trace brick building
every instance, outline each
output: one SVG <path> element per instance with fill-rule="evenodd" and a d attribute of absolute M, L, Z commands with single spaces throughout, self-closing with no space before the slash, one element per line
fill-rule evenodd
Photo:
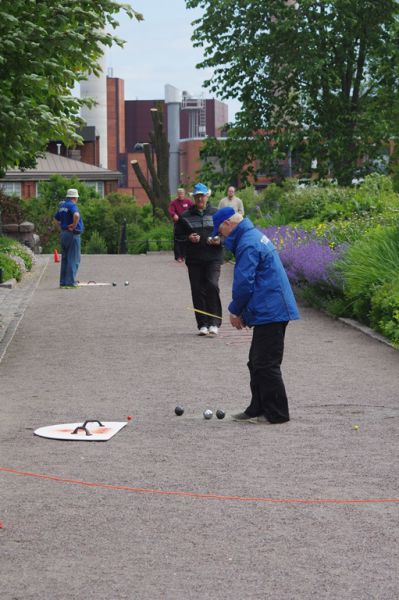
<path fill-rule="evenodd" d="M 98 193 L 103 196 L 118 189 L 120 173 L 99 167 L 79 160 L 75 160 L 64 156 L 47 152 L 44 157 L 39 158 L 35 169 L 25 169 L 23 172 L 16 168 L 8 170 L 5 177 L 0 180 L 0 187 L 8 194 L 14 194 L 22 198 L 27 199 L 37 197 L 38 193 L 38 185 L 40 181 L 48 181 L 52 175 L 57 174 L 67 177 L 78 177 L 80 181 L 95 188 Z"/>
<path fill-rule="evenodd" d="M 152 130 L 151 108 L 157 108 L 163 111 L 164 131 L 168 132 L 168 110 L 165 100 L 124 100 L 124 80 L 112 77 L 103 77 L 106 87 L 106 104 L 102 101 L 104 115 L 106 110 L 106 145 L 100 138 L 99 132 L 101 128 L 96 121 L 96 117 L 88 113 L 87 120 L 89 124 L 80 130 L 84 145 L 69 149 L 57 140 L 49 142 L 45 158 L 39 159 L 36 168 L 22 172 L 17 169 L 10 169 L 0 184 L 8 193 L 15 193 L 25 198 L 37 196 L 37 185 L 39 181 L 48 179 L 52 174 L 57 173 L 67 177 L 76 176 L 82 181 L 94 186 L 103 196 L 110 191 L 118 191 L 134 196 L 139 204 L 147 203 L 148 199 L 131 166 L 131 160 L 137 160 L 144 174 L 148 176 L 147 167 L 143 151 L 143 143 L 149 143 L 149 134 Z M 197 173 L 200 167 L 200 148 L 206 136 L 219 137 L 223 136 L 223 129 L 228 120 L 228 108 L 226 104 L 215 99 L 192 98 L 186 91 L 179 95 L 178 167 L 180 184 L 189 185 L 197 178 Z M 95 86 L 85 91 L 85 95 L 95 94 L 102 82 L 94 81 Z"/>
<path fill-rule="evenodd" d="M 123 80 L 107 76 L 108 145 L 108 168 L 117 169 L 122 174 L 119 186 L 119 191 L 134 195 L 139 204 L 147 203 L 148 199 L 138 180 L 131 166 L 131 160 L 137 160 L 144 174 L 147 175 L 147 167 L 143 152 L 142 143 L 149 143 L 149 134 L 152 130 L 151 108 L 157 108 L 163 110 L 163 118 L 165 133 L 168 128 L 168 120 L 165 100 L 124 100 L 124 91 Z M 228 120 L 228 108 L 225 103 L 212 99 L 192 99 L 187 93 L 183 91 L 180 112 L 180 171 L 182 184 L 191 184 L 196 178 L 200 165 L 199 153 L 203 139 L 207 136 L 220 137 Z"/>

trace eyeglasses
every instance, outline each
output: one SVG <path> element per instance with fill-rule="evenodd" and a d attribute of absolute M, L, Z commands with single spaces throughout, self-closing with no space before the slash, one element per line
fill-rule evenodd
<path fill-rule="evenodd" d="M 225 226 L 224 225 L 230 221 L 230 219 L 228 219 L 224 221 L 219 225 L 218 232 L 221 233 L 221 228 Z"/>

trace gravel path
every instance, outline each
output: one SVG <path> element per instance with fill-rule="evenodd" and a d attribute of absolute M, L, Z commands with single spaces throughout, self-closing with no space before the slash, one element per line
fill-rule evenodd
<path fill-rule="evenodd" d="M 301 308 L 302 321 L 289 324 L 283 370 L 290 402 L 291 423 L 275 426 L 233 423 L 230 414 L 247 406 L 249 379 L 246 364 L 251 335 L 224 324 L 217 339 L 197 337 L 186 268 L 174 262 L 170 253 L 144 256 L 83 256 L 79 279 L 118 283 L 114 286 L 59 290 L 58 266 L 44 257 L 27 283 L 1 293 L 0 368 L 2 417 L 0 427 L 1 600 L 311 600 L 397 600 L 399 594 L 398 514 L 399 510 L 398 454 L 398 426 L 399 352 L 362 333 L 311 309 Z M 121 421 L 134 417 L 120 433 L 106 443 L 78 443 L 47 440 L 33 435 L 35 429 L 45 425 L 82 421 L 88 418 Z M 222 303 L 226 311 L 231 286 L 232 266 L 226 263 L 221 277 Z M 203 409 L 225 409 L 226 419 L 204 421 Z M 173 412 L 178 403 L 186 408 L 180 418 Z"/>

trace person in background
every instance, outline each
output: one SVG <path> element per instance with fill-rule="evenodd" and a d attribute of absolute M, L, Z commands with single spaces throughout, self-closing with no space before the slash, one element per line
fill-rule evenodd
<path fill-rule="evenodd" d="M 274 245 L 262 232 L 255 228 L 250 220 L 235 212 L 232 207 L 223 207 L 213 215 L 214 228 L 213 235 L 224 236 L 224 244 L 235 256 L 234 276 L 232 290 L 232 300 L 229 307 L 231 325 L 239 330 L 245 327 L 253 327 L 253 335 L 249 355 L 250 384 L 252 396 L 249 406 L 242 412 L 232 415 L 233 421 L 255 423 L 261 422 L 277 424 L 289 421 L 288 401 L 280 367 L 283 359 L 285 330 L 289 321 L 300 319 L 294 296 L 287 275 Z"/>
<path fill-rule="evenodd" d="M 236 190 L 234 186 L 229 186 L 227 190 L 227 196 L 221 199 L 218 208 L 231 207 L 238 213 L 244 216 L 244 208 L 242 200 L 235 195 Z"/>
<path fill-rule="evenodd" d="M 68 189 L 65 200 L 60 203 L 58 210 L 54 216 L 54 220 L 60 230 L 61 253 L 62 253 L 60 273 L 60 288 L 74 288 L 78 286 L 77 277 L 81 254 L 81 234 L 83 231 L 83 222 L 77 204 L 79 197 L 78 189 Z"/>
<path fill-rule="evenodd" d="M 186 264 L 188 271 L 194 308 L 201 312 L 194 312 L 200 336 L 217 335 L 221 322 L 222 310 L 218 285 L 223 257 L 223 249 L 219 238 L 212 239 L 213 224 L 212 215 L 218 210 L 207 202 L 211 192 L 206 185 L 199 183 L 194 186 L 192 195 L 194 199 L 194 205 L 181 215 L 176 227 L 176 234 L 179 241 L 186 243 Z"/>
<path fill-rule="evenodd" d="M 177 188 L 177 197 L 170 202 L 168 209 L 169 214 L 171 217 L 174 224 L 174 257 L 176 261 L 180 262 L 184 262 L 185 254 L 185 250 L 186 244 L 183 242 L 179 242 L 176 238 L 176 227 L 179 220 L 182 214 L 189 208 L 194 205 L 193 204 L 192 200 L 186 197 L 184 188 Z"/>

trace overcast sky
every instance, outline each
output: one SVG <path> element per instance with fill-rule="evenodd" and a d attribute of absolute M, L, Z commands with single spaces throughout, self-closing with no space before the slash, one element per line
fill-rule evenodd
<path fill-rule="evenodd" d="M 194 96 L 204 93 L 206 98 L 215 97 L 202 87 L 203 81 L 210 76 L 210 70 L 196 69 L 195 65 L 202 60 L 202 50 L 193 48 L 191 38 L 193 31 L 191 22 L 202 13 L 198 10 L 187 10 L 184 0 L 132 0 L 130 3 L 134 9 L 143 14 L 145 20 L 141 22 L 128 19 L 122 12 L 119 16 L 120 27 L 115 31 L 116 35 L 126 41 L 124 48 L 114 47 L 108 51 L 107 62 L 108 68 L 113 68 L 113 76 L 123 79 L 125 83 L 125 99 L 164 99 L 164 86 L 169 83 L 181 90 L 186 90 Z M 238 101 L 227 101 L 229 108 L 229 120 L 233 120 L 235 114 L 239 108 Z"/>

